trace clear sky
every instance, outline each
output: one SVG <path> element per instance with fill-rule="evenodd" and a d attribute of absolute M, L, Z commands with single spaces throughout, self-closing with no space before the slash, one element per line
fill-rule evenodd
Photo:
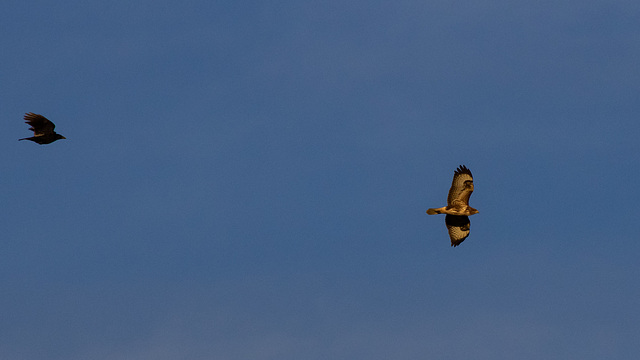
<path fill-rule="evenodd" d="M 0 244 L 0 356 L 3 360 L 210 359 L 264 360 L 509 359 L 631 359 L 640 355 L 640 245 L 637 232 L 640 118 L 640 3 L 633 1 L 430 1 L 404 0 L 382 1 L 242 1 L 52 1 L 5 0 L 0 11 L 0 75 L 2 240 Z M 481 212 L 471 218 L 471 236 L 457 248 L 451 248 L 442 216 L 426 216 L 425 209 L 444 205 L 455 167 L 464 163 L 474 174 L 475 189 L 470 204 Z M 44 146 L 16 139 L 30 136 L 22 117 L 26 111 L 46 115 L 67 139 Z"/>

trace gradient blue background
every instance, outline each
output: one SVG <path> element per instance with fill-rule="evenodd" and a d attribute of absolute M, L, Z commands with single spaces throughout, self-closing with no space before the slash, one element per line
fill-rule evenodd
<path fill-rule="evenodd" d="M 640 355 L 640 303 L 637 220 L 640 89 L 640 3 L 629 1 L 254 1 L 102 1 L 64 2 L 7 0 L 0 11 L 0 76 L 2 240 L 0 244 L 0 358 L 5 359 L 278 359 L 631 359 Z M 426 208 L 444 205 L 455 167 L 465 163 L 475 175 L 475 190 L 470 203 L 481 212 L 471 218 L 471 236 L 458 248 L 451 248 L 442 216 L 426 216 Z M 21 117 L 26 111 L 46 115 L 68 139 L 44 146 L 16 140 L 30 135 Z"/>

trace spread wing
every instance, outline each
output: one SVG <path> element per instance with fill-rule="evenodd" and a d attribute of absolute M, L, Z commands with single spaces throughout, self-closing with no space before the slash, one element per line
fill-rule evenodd
<path fill-rule="evenodd" d="M 45 117 L 41 115 L 32 113 L 26 113 L 24 117 L 25 122 L 31 126 L 29 130 L 33 131 L 35 136 L 40 136 L 52 134 L 54 133 L 55 126 L 54 123 L 49 120 Z"/>
<path fill-rule="evenodd" d="M 456 247 L 468 237 L 470 233 L 470 222 L 468 216 L 446 215 L 445 219 L 445 223 L 450 237 L 451 242 L 451 246 Z"/>
<path fill-rule="evenodd" d="M 473 178 L 470 170 L 463 165 L 461 165 L 454 173 L 452 184 L 448 194 L 447 202 L 447 206 L 468 205 L 469 199 L 473 190 Z"/>

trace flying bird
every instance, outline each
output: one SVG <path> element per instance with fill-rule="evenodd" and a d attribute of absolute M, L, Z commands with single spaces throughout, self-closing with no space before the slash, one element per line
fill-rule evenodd
<path fill-rule="evenodd" d="M 441 214 L 446 214 L 445 218 L 445 222 L 451 241 L 451 246 L 456 247 L 468 237 L 470 232 L 470 222 L 468 216 L 479 213 L 479 211 L 469 206 L 469 199 L 474 189 L 473 178 L 470 170 L 461 164 L 455 171 L 451 187 L 448 194 L 447 202 L 447 206 L 438 208 L 429 208 L 426 213 L 430 215 Z"/>
<path fill-rule="evenodd" d="M 31 113 L 26 113 L 24 117 L 25 122 L 31 126 L 29 129 L 34 132 L 34 136 L 26 138 L 20 139 L 18 140 L 29 140 L 37 143 L 41 145 L 44 144 L 48 144 L 60 139 L 66 139 L 65 137 L 55 132 L 55 124 L 42 115 Z"/>

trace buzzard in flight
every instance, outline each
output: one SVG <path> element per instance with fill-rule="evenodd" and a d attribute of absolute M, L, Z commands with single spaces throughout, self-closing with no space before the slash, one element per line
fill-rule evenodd
<path fill-rule="evenodd" d="M 18 140 L 29 140 L 37 143 L 41 145 L 51 143 L 59 139 L 67 139 L 63 136 L 54 132 L 55 124 L 46 118 L 44 116 L 32 113 L 26 113 L 24 117 L 25 122 L 31 126 L 29 129 L 34 132 L 34 136 L 26 138 L 20 139 Z"/>
<path fill-rule="evenodd" d="M 474 189 L 472 173 L 466 166 L 462 165 L 455 171 L 451 187 L 448 194 L 447 202 L 447 206 L 438 208 L 431 208 L 427 210 L 427 214 L 431 215 L 440 214 L 446 214 L 445 223 L 448 230 L 451 241 L 451 246 L 457 246 L 469 236 L 470 230 L 470 222 L 468 216 L 479 213 L 479 211 L 469 206 L 469 199 Z"/>

